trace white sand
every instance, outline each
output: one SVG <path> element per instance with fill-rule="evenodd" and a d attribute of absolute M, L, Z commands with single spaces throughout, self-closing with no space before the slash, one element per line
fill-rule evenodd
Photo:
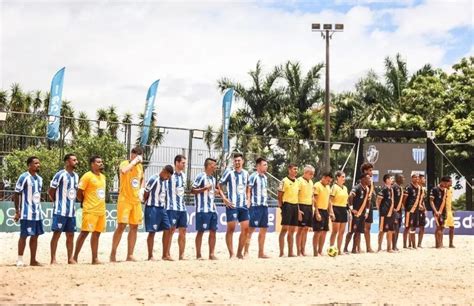
<path fill-rule="evenodd" d="M 188 260 L 172 262 L 146 262 L 146 233 L 139 234 L 135 255 L 140 261 L 135 263 L 125 262 L 95 266 L 90 265 L 90 248 L 87 240 L 78 265 L 66 265 L 64 238 L 63 236 L 58 247 L 58 259 L 61 263 L 55 266 L 17 268 L 13 265 L 16 259 L 18 234 L 0 233 L 0 303 L 180 303 L 236 303 L 241 304 L 270 303 L 274 304 L 347 303 L 385 303 L 404 304 L 408 303 L 427 304 L 455 303 L 468 304 L 474 301 L 473 237 L 455 236 L 456 249 L 433 249 L 433 235 L 426 235 L 423 249 L 402 251 L 395 254 L 382 253 L 339 256 L 335 258 L 327 257 L 277 258 L 278 238 L 276 233 L 267 234 L 267 250 L 272 259 L 264 260 L 256 259 L 256 236 L 252 242 L 251 257 L 246 260 L 228 260 L 223 234 L 218 234 L 217 249 L 218 261 L 194 261 L 194 234 L 188 234 L 186 253 Z M 49 262 L 49 245 L 51 234 L 40 236 L 38 258 L 43 263 Z M 99 259 L 106 262 L 110 250 L 112 233 L 101 235 Z M 118 257 L 125 258 L 126 239 L 125 235 L 120 246 Z M 160 258 L 161 246 L 161 234 L 155 244 L 156 257 Z M 172 256 L 177 257 L 177 242 L 173 241 Z M 203 254 L 207 254 L 207 234 L 204 239 Z M 24 260 L 29 261 L 28 245 Z M 375 247 L 376 236 L 372 235 L 372 242 Z"/>

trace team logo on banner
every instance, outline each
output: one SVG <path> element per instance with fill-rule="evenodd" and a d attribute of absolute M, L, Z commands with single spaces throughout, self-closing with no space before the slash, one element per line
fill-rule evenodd
<path fill-rule="evenodd" d="M 369 163 L 374 164 L 376 163 L 379 157 L 379 152 L 376 147 L 375 145 L 370 145 L 367 150 L 366 153 L 366 158 Z"/>
<path fill-rule="evenodd" d="M 412 156 L 414 160 L 417 164 L 421 164 L 423 161 L 425 157 L 425 149 L 423 148 L 413 148 L 412 151 Z"/>

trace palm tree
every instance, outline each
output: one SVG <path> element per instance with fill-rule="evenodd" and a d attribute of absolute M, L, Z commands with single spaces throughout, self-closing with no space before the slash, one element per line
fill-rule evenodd
<path fill-rule="evenodd" d="M 100 121 L 107 121 L 108 119 L 108 113 L 106 109 L 101 108 L 96 111 L 97 116 L 97 120 Z M 97 135 L 101 136 L 104 135 L 105 131 L 104 130 L 99 128 L 99 125 L 97 128 Z"/>
<path fill-rule="evenodd" d="M 91 126 L 90 122 L 86 113 L 82 111 L 80 111 L 78 115 L 78 122 L 77 126 L 78 130 L 78 134 L 86 135 L 90 135 L 91 131 Z"/>
<path fill-rule="evenodd" d="M 210 125 L 208 125 L 205 129 L 203 139 L 208 149 L 209 155 L 210 157 L 211 153 L 211 147 L 213 143 L 214 137 L 214 131 L 212 126 Z"/>
<path fill-rule="evenodd" d="M 107 114 L 108 128 L 108 132 L 112 137 L 117 138 L 117 134 L 119 126 L 120 125 L 116 122 L 119 122 L 119 117 L 116 110 L 116 107 L 112 105 L 113 106 L 109 106 L 106 110 Z"/>
<path fill-rule="evenodd" d="M 75 112 L 72 106 L 70 101 L 66 100 L 65 99 L 62 103 L 60 115 L 61 115 L 63 127 L 61 129 L 64 133 L 63 139 L 64 138 L 65 140 L 67 136 L 70 135 L 73 137 L 75 137 L 77 133 L 76 121 L 74 120 Z"/>

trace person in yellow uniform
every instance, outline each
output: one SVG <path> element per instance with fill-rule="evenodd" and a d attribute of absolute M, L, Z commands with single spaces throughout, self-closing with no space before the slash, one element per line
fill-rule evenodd
<path fill-rule="evenodd" d="M 281 181 L 278 192 L 278 207 L 281 209 L 282 219 L 281 223 L 282 227 L 279 236 L 280 257 L 284 256 L 284 242 L 286 234 L 288 233 L 287 242 L 288 240 L 288 257 L 294 257 L 293 248 L 294 238 L 294 234 L 297 229 L 298 223 L 298 196 L 299 186 L 296 180 L 298 169 L 297 165 L 291 162 L 288 166 L 288 176 Z"/>
<path fill-rule="evenodd" d="M 347 188 L 344 184 L 345 182 L 345 173 L 342 171 L 336 171 L 335 175 L 336 177 L 336 183 L 332 185 L 330 196 L 330 202 L 332 206 L 334 214 L 334 221 L 332 224 L 332 229 L 330 239 L 330 246 L 334 246 L 336 242 L 336 236 L 337 238 L 337 246 L 338 254 L 343 254 L 341 247 L 344 235 L 345 227 L 348 220 L 348 198 L 349 196 Z"/>
<path fill-rule="evenodd" d="M 143 149 L 140 147 L 136 147 L 131 150 L 130 160 L 126 160 L 121 163 L 119 168 L 120 174 L 120 186 L 117 204 L 117 227 L 113 236 L 112 247 L 110 257 L 110 262 L 116 262 L 116 252 L 123 233 L 129 224 L 128 243 L 127 254 L 126 261 L 135 261 L 133 254 L 137 237 L 138 225 L 142 223 L 143 214 L 141 204 L 139 197 L 139 192 L 140 188 L 144 187 L 144 176 L 142 164 Z"/>
<path fill-rule="evenodd" d="M 323 248 L 327 232 L 329 229 L 329 219 L 334 220 L 334 215 L 333 211 L 332 206 L 329 200 L 331 191 L 330 186 L 333 177 L 330 171 L 323 173 L 320 181 L 314 184 L 313 200 L 314 210 L 313 229 L 314 233 L 313 238 L 313 256 L 323 255 Z"/>
<path fill-rule="evenodd" d="M 84 174 L 79 181 L 77 197 L 78 201 L 81 202 L 82 212 L 82 222 L 81 231 L 77 239 L 75 252 L 71 263 L 77 263 L 79 254 L 83 245 L 83 244 L 89 233 L 92 233 L 91 241 L 92 259 L 92 264 L 99 264 L 101 263 L 98 258 L 98 247 L 100 234 L 105 231 L 106 221 L 106 206 L 105 202 L 106 188 L 106 177 L 101 173 L 104 168 L 103 162 L 100 156 L 94 155 L 89 160 L 91 170 Z"/>
<path fill-rule="evenodd" d="M 297 246 L 297 256 L 305 256 L 305 248 L 307 237 L 308 232 L 312 225 L 312 217 L 313 213 L 312 209 L 313 189 L 313 183 L 312 179 L 314 176 L 315 171 L 314 167 L 310 165 L 306 165 L 304 168 L 303 175 L 297 179 L 299 186 L 298 198 L 299 214 L 299 219 L 297 232 L 296 236 Z"/>
<path fill-rule="evenodd" d="M 449 227 L 449 247 L 451 248 L 455 248 L 454 243 L 453 245 L 454 233 L 454 217 L 452 207 L 452 200 L 453 192 L 452 181 L 451 179 L 448 183 L 446 202 L 446 216 L 445 227 Z"/>

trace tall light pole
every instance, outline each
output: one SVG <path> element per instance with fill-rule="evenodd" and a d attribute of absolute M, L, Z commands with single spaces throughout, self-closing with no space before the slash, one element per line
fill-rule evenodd
<path fill-rule="evenodd" d="M 330 171 L 330 87 L 329 50 L 329 40 L 331 39 L 334 32 L 341 32 L 345 29 L 343 24 L 335 24 L 333 29 L 333 24 L 323 24 L 323 28 L 321 29 L 321 23 L 312 23 L 312 31 L 321 33 L 322 38 L 326 40 L 326 65 L 325 96 L 325 140 L 323 160 L 323 167 L 325 171 Z"/>

